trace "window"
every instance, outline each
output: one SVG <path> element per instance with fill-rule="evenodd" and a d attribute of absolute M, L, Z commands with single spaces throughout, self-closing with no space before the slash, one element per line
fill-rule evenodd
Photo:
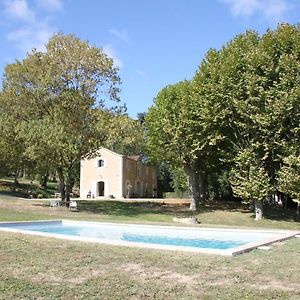
<path fill-rule="evenodd" d="M 104 160 L 100 159 L 98 162 L 98 167 L 104 167 Z"/>

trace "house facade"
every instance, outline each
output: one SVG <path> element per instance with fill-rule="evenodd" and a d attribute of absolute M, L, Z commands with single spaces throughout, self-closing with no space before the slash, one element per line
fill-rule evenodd
<path fill-rule="evenodd" d="M 114 198 L 118 199 L 127 198 L 151 198 L 157 196 L 157 172 L 155 167 L 144 164 L 141 160 L 139 156 L 127 156 L 118 154 L 105 148 L 101 148 L 98 152 L 98 156 L 91 159 L 87 159 L 81 160 L 80 171 L 80 198 Z"/>

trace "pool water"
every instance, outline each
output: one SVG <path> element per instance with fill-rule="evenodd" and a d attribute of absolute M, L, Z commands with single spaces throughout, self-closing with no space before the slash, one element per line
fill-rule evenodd
<path fill-rule="evenodd" d="M 179 238 L 164 236 L 150 236 L 134 234 L 127 234 L 125 233 L 122 238 L 122 239 L 126 241 L 146 243 L 154 244 L 169 245 L 181 246 L 201 248 L 220 249 L 227 249 L 245 244 L 245 242 L 231 241 L 223 241 L 211 239 L 187 238 Z"/>
<path fill-rule="evenodd" d="M 196 250 L 219 254 L 232 255 L 235 251 L 239 251 L 248 245 L 252 246 L 255 245 L 263 244 L 272 240 L 280 240 L 287 235 L 287 232 L 262 231 L 252 230 L 209 228 L 160 226 L 148 225 L 127 224 L 109 223 L 69 221 L 65 220 L 63 221 L 16 222 L 12 223 L 0 223 L 0 230 L 42 235 L 59 238 L 79 239 L 84 241 L 105 242 L 103 243 L 132 246 L 142 246 L 149 245 L 147 247 L 174 250 L 178 249 L 191 251 Z"/>
<path fill-rule="evenodd" d="M 201 248 L 222 249 L 226 249 L 238 246 L 247 243 L 244 241 L 220 240 L 213 238 L 202 238 L 195 235 L 192 237 L 178 237 L 174 231 L 174 229 L 168 231 L 164 230 L 161 234 L 159 232 L 155 232 L 151 235 L 149 231 L 142 233 L 145 228 L 137 230 L 130 227 L 126 229 L 112 224 L 111 226 L 100 225 L 96 226 L 89 226 L 85 225 L 79 226 L 76 224 L 72 224 L 56 223 L 52 224 L 48 222 L 44 224 L 23 224 L 13 225 L 16 227 L 31 231 L 59 234 L 73 236 L 82 236 L 103 239 L 115 239 L 124 241 L 153 244 L 170 245 L 180 246 Z M 178 235 L 182 232 L 178 231 L 177 234 Z"/>

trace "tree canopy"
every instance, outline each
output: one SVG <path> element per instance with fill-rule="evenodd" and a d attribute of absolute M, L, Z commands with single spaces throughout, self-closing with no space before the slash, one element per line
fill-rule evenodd
<path fill-rule="evenodd" d="M 206 199 L 207 189 L 207 172 L 212 164 L 212 159 L 216 159 L 217 152 L 213 150 L 216 148 L 218 138 L 211 126 L 206 120 L 209 116 L 210 112 L 203 98 L 197 96 L 192 82 L 184 81 L 177 84 L 164 88 L 157 96 L 154 101 L 154 105 L 150 108 L 146 117 L 147 149 L 151 157 L 160 160 L 164 160 L 173 165 L 181 167 L 184 169 L 188 177 L 191 202 L 191 210 L 198 210 L 200 201 Z"/>
<path fill-rule="evenodd" d="M 140 154 L 144 153 L 145 149 L 145 138 L 144 129 L 142 125 L 139 120 L 135 120 L 129 117 L 128 115 L 108 110 L 95 110 L 94 113 L 97 120 L 96 123 L 96 129 L 98 133 L 103 139 L 102 145 L 118 153 L 125 155 L 133 155 Z"/>
<path fill-rule="evenodd" d="M 114 67 L 113 62 L 102 50 L 72 35 L 55 34 L 49 41 L 44 52 L 33 51 L 27 54 L 25 59 L 6 66 L 0 101 L 1 116 L 10 115 L 17 123 L 17 129 L 25 144 L 27 155 L 34 160 L 53 166 L 57 171 L 60 179 L 62 199 L 69 199 L 72 171 L 81 157 L 96 150 L 99 143 L 99 136 L 95 128 L 96 119 L 94 113 L 94 109 L 103 109 L 107 104 L 108 99 L 118 101 L 119 82 L 118 69 Z"/>
<path fill-rule="evenodd" d="M 245 201 L 256 200 L 256 210 L 262 217 L 262 202 L 277 188 L 276 176 L 283 163 L 283 158 L 299 149 L 299 142 L 300 56 L 300 25 L 281 24 L 274 30 L 269 30 L 261 37 L 257 32 L 251 31 L 238 35 L 219 50 L 210 49 L 192 80 L 179 83 L 165 88 L 160 91 L 146 117 L 149 149 L 152 156 L 163 159 L 174 165 L 190 166 L 185 170 L 189 170 L 194 166 L 193 174 L 208 173 L 225 166 L 232 168 L 231 182 L 235 193 Z M 202 185 L 201 181 L 194 180 L 194 185 Z M 194 198 L 198 197 L 196 192 Z"/>

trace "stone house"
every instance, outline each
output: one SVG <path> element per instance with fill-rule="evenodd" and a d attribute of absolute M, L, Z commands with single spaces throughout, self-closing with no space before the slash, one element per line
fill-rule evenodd
<path fill-rule="evenodd" d="M 144 164 L 141 160 L 139 156 L 127 156 L 118 154 L 105 148 L 101 148 L 98 152 L 98 156 L 90 159 L 81 160 L 80 169 L 80 198 L 113 198 L 120 199 L 129 197 L 134 198 L 151 198 L 157 196 L 157 172 L 155 167 Z"/>

